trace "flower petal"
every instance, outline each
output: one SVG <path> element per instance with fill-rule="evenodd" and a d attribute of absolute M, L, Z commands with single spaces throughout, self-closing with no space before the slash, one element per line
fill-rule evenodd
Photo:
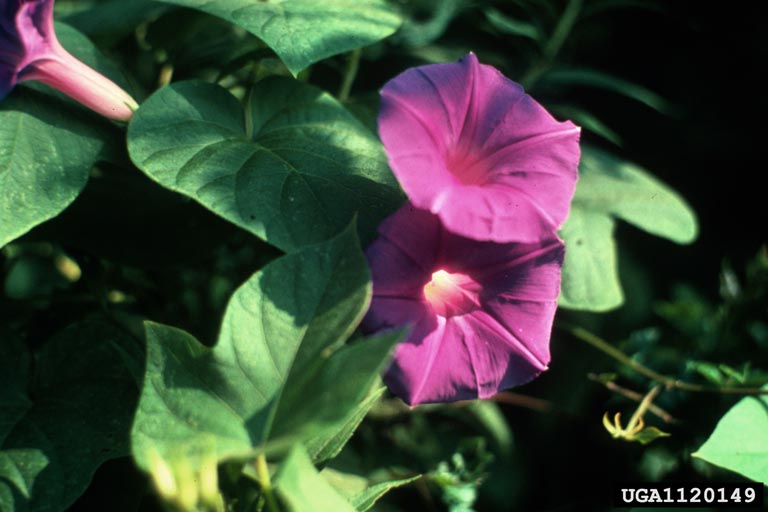
<path fill-rule="evenodd" d="M 434 317 L 433 329 L 428 329 L 425 322 L 418 324 L 407 341 L 398 345 L 393 361 L 384 378 L 385 382 L 394 393 L 410 405 L 425 403 L 443 402 L 474 398 L 476 394 L 474 390 L 474 378 L 469 370 L 471 366 L 470 356 L 465 347 L 454 333 L 455 326 L 449 319 Z"/>
<path fill-rule="evenodd" d="M 379 120 L 379 131 L 393 171 L 414 205 L 437 214 L 449 230 L 469 238 L 499 242 L 516 241 L 532 242 L 546 236 L 562 225 L 567 216 L 577 177 L 579 128 L 569 122 L 558 122 L 517 84 L 506 78 L 495 68 L 480 64 L 473 53 L 456 63 L 427 65 L 408 70 L 386 84 L 382 91 L 382 104 Z"/>
<path fill-rule="evenodd" d="M 443 229 L 438 218 L 427 211 L 418 209 L 411 203 L 406 203 L 381 223 L 378 230 L 381 237 L 396 247 L 410 258 L 413 263 L 423 269 L 427 275 L 431 274 L 434 265 L 439 251 Z"/>
<path fill-rule="evenodd" d="M 549 342 L 560 286 L 560 270 L 564 256 L 564 245 L 553 233 L 544 241 L 532 244 L 483 242 L 460 236 L 445 229 L 437 216 L 408 204 L 387 219 L 381 226 L 381 236 L 366 251 L 373 273 L 373 301 L 363 324 L 367 331 L 408 325 L 415 326 L 404 342 L 399 345 L 385 380 L 392 390 L 410 404 L 489 397 L 503 389 L 527 382 L 546 369 L 550 359 Z M 436 308 L 425 295 L 423 286 L 441 272 L 453 277 L 450 284 L 461 288 L 472 301 L 455 308 Z"/>
<path fill-rule="evenodd" d="M 549 334 L 542 340 L 545 351 L 538 350 L 539 346 L 530 346 L 508 330 L 504 329 L 482 310 L 473 314 L 455 318 L 454 322 L 461 330 L 464 342 L 472 358 L 472 371 L 475 376 L 477 393 L 477 398 L 487 398 L 502 390 L 527 383 L 547 369 L 550 358 L 548 348 Z"/>
<path fill-rule="evenodd" d="M 8 2 L 12 5 L 17 4 L 15 16 L 17 35 L 22 42 L 25 50 L 27 59 L 25 65 L 38 54 L 48 52 L 51 47 L 51 42 L 56 40 L 53 23 L 53 0 L 18 0 Z"/>
<path fill-rule="evenodd" d="M 424 302 L 419 300 L 399 297 L 374 296 L 368 313 L 365 317 L 362 323 L 363 329 L 367 332 L 373 332 L 385 329 L 413 326 L 424 320 L 425 315 L 429 315 L 434 316 L 434 314 Z M 410 337 L 414 337 L 413 332 Z"/>
<path fill-rule="evenodd" d="M 447 318 L 436 317 L 436 327 L 427 334 L 423 325 L 415 330 L 412 337 L 398 346 L 393 362 L 385 377 L 385 381 L 392 391 L 410 405 L 455 401 L 489 397 L 504 389 L 528 382 L 545 370 L 549 357 L 543 362 L 520 347 L 520 342 L 509 333 L 503 330 L 488 316 L 472 314 L 463 316 Z"/>

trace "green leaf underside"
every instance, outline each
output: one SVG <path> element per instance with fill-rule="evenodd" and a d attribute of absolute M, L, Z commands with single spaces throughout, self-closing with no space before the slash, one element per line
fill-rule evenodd
<path fill-rule="evenodd" d="M 377 403 L 386 390 L 386 387 L 380 387 L 372 392 L 364 401 L 360 403 L 340 425 L 337 431 L 330 435 L 323 435 L 313 438 L 307 439 L 304 443 L 305 448 L 315 464 L 319 464 L 337 456 L 346 444 L 371 408 Z"/>
<path fill-rule="evenodd" d="M 383 496 L 392 489 L 406 485 L 420 478 L 420 475 L 408 478 L 383 482 L 372 485 L 352 498 L 351 502 L 358 512 L 364 512 L 368 510 Z"/>
<path fill-rule="evenodd" d="M 310 458 L 302 446 L 298 445 L 290 452 L 281 465 L 280 470 L 274 479 L 277 493 L 289 512 L 303 512 L 311 510 L 315 512 L 356 512 L 356 508 L 336 491 L 332 485 L 324 479 L 314 467 Z"/>
<path fill-rule="evenodd" d="M 209 350 L 183 331 L 157 324 L 147 323 L 148 361 L 145 382 L 132 434 L 134 456 L 141 467 L 151 470 L 153 456 L 171 460 L 181 453 L 194 465 L 214 452 L 217 459 L 248 458 L 261 449 L 276 450 L 303 439 L 314 439 L 321 444 L 330 444 L 354 409 L 364 402 L 398 337 L 394 334 L 372 338 L 348 345 L 342 345 L 360 320 L 370 300 L 370 283 L 367 267 L 352 227 L 325 244 L 308 247 L 272 262 L 242 285 L 233 295 L 228 306 L 217 345 Z"/>
<path fill-rule="evenodd" d="M 653 426 L 645 428 L 633 436 L 632 440 L 640 443 L 644 445 L 648 444 L 660 438 L 665 437 L 669 437 L 670 434 L 662 431 L 656 427 Z"/>
<path fill-rule="evenodd" d="M 35 377 L 31 376 L 30 359 L 21 345 L 6 339 L 0 339 L 0 384 L 0 480 L 0 510 L 20 512 L 52 512 L 66 510 L 87 487 L 96 469 L 105 461 L 126 455 L 128 451 L 128 433 L 137 395 L 136 383 L 129 368 L 139 363 L 141 356 L 137 342 L 109 324 L 93 320 L 66 329 L 49 341 L 35 357 Z"/>
<path fill-rule="evenodd" d="M 330 484 L 342 497 L 351 503 L 358 512 L 364 512 L 369 509 L 382 497 L 392 489 L 405 485 L 419 479 L 421 475 L 400 479 L 377 482 L 373 483 L 363 476 L 356 474 L 339 471 L 330 467 L 325 467 L 320 473 L 324 480 Z"/>
<path fill-rule="evenodd" d="M 600 311 L 609 310 L 622 304 L 623 298 L 618 272 L 616 243 L 613 234 L 616 219 L 620 219 L 648 232 L 681 244 L 691 243 L 696 237 L 698 230 L 695 214 L 678 194 L 641 168 L 590 147 L 583 147 L 578 182 L 569 218 L 560 233 L 567 247 L 562 274 L 562 283 L 559 304 L 567 308 Z"/>
<path fill-rule="evenodd" d="M 295 75 L 310 65 L 325 58 L 372 44 L 394 33 L 401 23 L 401 19 L 385 0 L 273 0 L 269 2 L 256 2 L 252 0 L 220 0 L 213 2 L 206 0 L 160 0 L 164 2 L 200 10 L 227 20 L 240 26 L 263 40 L 282 60 L 290 71 Z"/>
<path fill-rule="evenodd" d="M 104 135 L 109 133 L 108 124 L 70 100 L 61 100 L 59 93 L 47 94 L 51 89 L 35 85 L 33 90 L 26 85 L 17 87 L 11 95 L 0 102 L 0 248 L 37 225 L 58 215 L 77 197 L 87 182 L 89 172 L 109 144 Z M 66 25 L 56 24 L 56 30 L 62 44 L 74 55 L 111 78 L 115 78 L 115 71 L 84 36 Z"/>
<path fill-rule="evenodd" d="M 716 465 L 736 472 L 758 482 L 768 483 L 768 398 L 764 395 L 760 397 L 747 397 L 742 399 L 721 418 L 710 437 L 693 456 L 697 457 Z"/>
<path fill-rule="evenodd" d="M 372 237 L 379 222 L 403 201 L 378 140 L 333 98 L 314 87 L 289 79 L 273 77 L 259 82 L 252 91 L 248 119 L 235 98 L 218 86 L 201 82 L 181 82 L 162 89 L 143 104 L 129 125 L 128 142 L 130 155 L 136 165 L 162 185 L 191 197 L 222 217 L 286 251 L 325 240 L 338 233 L 357 213 L 361 232 Z M 252 136 L 246 135 L 247 125 L 252 127 Z"/>

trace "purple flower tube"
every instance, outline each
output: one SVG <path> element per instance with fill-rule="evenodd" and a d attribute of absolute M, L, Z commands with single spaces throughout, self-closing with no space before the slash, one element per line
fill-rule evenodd
<path fill-rule="evenodd" d="M 96 112 L 111 119 L 122 121 L 129 120 L 138 106 L 135 100 L 116 84 L 71 55 L 59 43 L 53 28 L 53 0 L 0 0 L 0 100 L 9 93 L 16 83 L 28 80 L 36 80 L 58 90 Z"/>

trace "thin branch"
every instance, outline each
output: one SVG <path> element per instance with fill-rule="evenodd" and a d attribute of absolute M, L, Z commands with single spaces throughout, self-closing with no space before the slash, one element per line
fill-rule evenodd
<path fill-rule="evenodd" d="M 637 392 L 621 386 L 610 381 L 605 381 L 599 378 L 596 374 L 590 373 L 587 377 L 593 381 L 604 385 L 609 391 L 614 392 L 630 400 L 638 403 L 643 400 L 643 395 Z M 670 424 L 679 423 L 679 420 L 663 409 L 654 404 L 650 404 L 647 410 L 665 422 Z"/>
<path fill-rule="evenodd" d="M 668 390 L 675 389 L 683 391 L 725 394 L 750 395 L 768 395 L 768 389 L 749 387 L 735 387 L 727 386 L 721 387 L 700 385 L 685 382 L 659 373 L 634 360 L 626 354 L 598 336 L 578 326 L 561 325 L 561 327 L 573 336 L 585 342 L 640 374 L 662 385 Z"/>

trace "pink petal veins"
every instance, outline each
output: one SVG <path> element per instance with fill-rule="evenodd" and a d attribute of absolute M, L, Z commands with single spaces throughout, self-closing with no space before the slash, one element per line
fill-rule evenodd
<path fill-rule="evenodd" d="M 469 54 L 457 63 L 428 65 L 408 70 L 386 84 L 382 91 L 382 105 L 379 117 L 379 129 L 392 169 L 414 206 L 436 213 L 448 230 L 471 239 L 500 242 L 518 241 L 532 242 L 545 238 L 561 226 L 567 217 L 577 178 L 579 128 L 569 122 L 558 122 L 517 84 L 506 78 L 495 68 L 479 63 L 474 54 Z"/>
<path fill-rule="evenodd" d="M 466 238 L 446 230 L 436 215 L 407 204 L 386 220 L 380 228 L 380 236 L 366 251 L 373 275 L 373 298 L 371 307 L 364 321 L 364 327 L 370 331 L 407 325 L 411 327 L 410 335 L 398 347 L 386 380 L 391 389 L 409 404 L 449 401 L 489 396 L 503 389 L 527 382 L 546 369 L 549 361 L 549 339 L 560 283 L 560 271 L 564 254 L 563 243 L 553 235 L 546 240 L 534 244 L 482 242 Z"/>

